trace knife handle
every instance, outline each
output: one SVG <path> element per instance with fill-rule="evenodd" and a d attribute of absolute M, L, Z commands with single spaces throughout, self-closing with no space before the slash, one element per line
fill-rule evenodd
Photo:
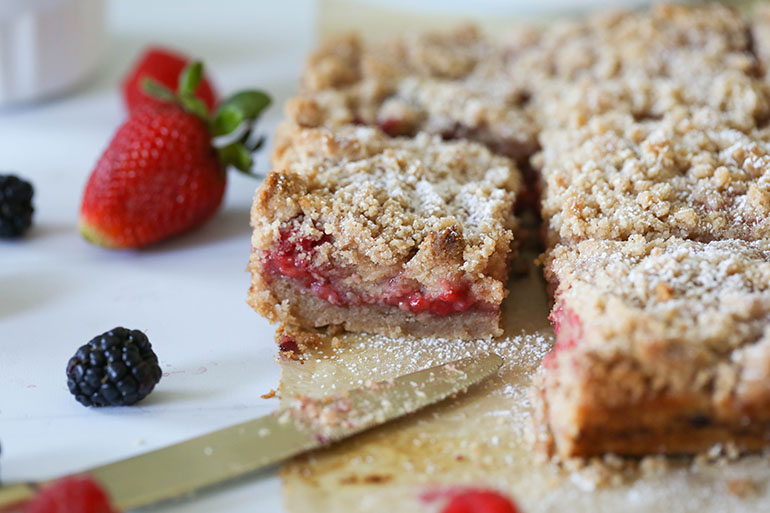
<path fill-rule="evenodd" d="M 20 511 L 22 506 L 36 495 L 37 491 L 37 487 L 33 484 L 29 483 L 15 483 L 17 484 L 4 485 L 0 487 L 0 513 L 10 513 L 16 511 Z"/>

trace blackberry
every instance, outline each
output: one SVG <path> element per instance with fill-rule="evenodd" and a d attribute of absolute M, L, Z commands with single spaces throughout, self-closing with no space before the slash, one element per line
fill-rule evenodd
<path fill-rule="evenodd" d="M 31 226 L 33 212 L 32 199 L 34 191 L 30 183 L 14 175 L 0 175 L 0 238 L 13 238 L 20 237 Z"/>
<path fill-rule="evenodd" d="M 131 405 L 146 397 L 160 380 L 162 374 L 157 358 L 146 335 L 140 331 L 117 327 L 94 338 L 78 349 L 67 365 L 67 383 L 70 391 L 80 403 L 86 406 L 110 406 Z"/>

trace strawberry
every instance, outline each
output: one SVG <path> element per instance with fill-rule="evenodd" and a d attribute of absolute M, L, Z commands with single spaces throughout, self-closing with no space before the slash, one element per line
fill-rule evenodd
<path fill-rule="evenodd" d="M 138 106 L 147 104 L 158 105 L 162 102 L 148 94 L 142 89 L 142 81 L 146 78 L 152 78 L 169 89 L 176 89 L 180 75 L 190 60 L 186 56 L 161 47 L 150 47 L 140 56 L 122 82 L 123 99 L 128 111 L 133 112 Z M 195 96 L 203 100 L 209 110 L 213 110 L 217 103 L 217 95 L 209 79 L 204 76 L 195 90 Z"/>
<path fill-rule="evenodd" d="M 231 135 L 225 144 L 215 148 L 212 140 L 233 133 L 237 136 L 244 125 L 253 122 L 270 101 L 268 96 L 258 91 L 247 91 L 236 94 L 224 101 L 214 116 L 209 116 L 205 104 L 193 95 L 203 73 L 199 62 L 187 67 L 180 80 L 179 92 L 175 94 L 156 82 L 148 82 L 145 87 L 155 95 L 168 100 L 156 106 L 146 105 L 137 108 L 118 130 L 99 160 L 86 185 L 80 212 L 79 228 L 84 237 L 91 242 L 109 248 L 137 248 L 149 245 L 195 228 L 211 217 L 220 206 L 226 185 L 226 169 L 230 164 L 247 173 L 252 165 L 251 153 L 261 145 L 262 140 L 250 145 L 250 129 L 234 142 Z"/>
<path fill-rule="evenodd" d="M 115 509 L 111 506 L 108 495 L 96 481 L 87 476 L 74 476 L 61 479 L 42 489 L 33 500 L 24 506 L 23 513 L 117 513 Z"/>
<path fill-rule="evenodd" d="M 518 508 L 506 497 L 495 491 L 480 489 L 470 489 L 454 494 L 451 498 L 449 502 L 441 511 L 441 513 L 519 513 Z"/>

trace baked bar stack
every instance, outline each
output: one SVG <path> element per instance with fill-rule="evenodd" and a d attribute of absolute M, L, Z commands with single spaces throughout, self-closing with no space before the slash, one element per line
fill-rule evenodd
<path fill-rule="evenodd" d="M 588 79 L 580 86 L 582 95 L 600 97 L 611 87 L 623 91 L 620 104 L 582 116 L 582 123 L 558 122 L 541 132 L 542 153 L 535 159 L 543 184 L 542 210 L 547 251 L 544 259 L 545 273 L 555 300 L 551 318 L 557 334 L 556 348 L 545 360 L 536 382 L 538 441 L 547 452 L 563 458 L 612 452 L 627 455 L 691 453 L 708 449 L 715 444 L 731 443 L 746 451 L 770 444 L 766 382 L 770 372 L 768 268 L 770 224 L 770 147 L 763 127 L 767 118 L 768 95 L 759 64 L 748 43 L 749 26 L 728 10 L 724 16 L 698 16 L 706 11 L 664 7 L 640 24 L 662 34 L 648 52 L 632 53 L 629 68 L 637 64 L 645 70 L 639 98 L 634 99 L 624 77 L 614 81 Z M 650 68 L 646 55 L 660 55 L 661 69 Z M 672 48 L 668 55 L 656 47 L 661 40 Z M 670 24 L 658 14 L 672 13 Z"/>
<path fill-rule="evenodd" d="M 500 305 L 504 297 L 515 227 L 513 209 L 520 178 L 511 160 L 495 155 L 479 144 L 464 141 L 444 142 L 439 138 L 422 132 L 413 138 L 392 138 L 372 127 L 305 128 L 287 125 L 282 128 L 283 142 L 274 155 L 275 171 L 270 173 L 256 195 L 252 213 L 254 230 L 251 262 L 252 286 L 249 302 L 268 319 L 307 327 L 340 326 L 347 330 L 401 335 L 485 338 L 499 333 Z"/>
<path fill-rule="evenodd" d="M 561 457 L 619 454 L 689 453 L 730 441 L 747 450 L 770 444 L 767 407 L 770 349 L 768 340 L 770 208 L 770 90 L 770 10 L 761 9 L 750 24 L 735 11 L 718 5 L 696 7 L 661 5 L 648 12 L 606 14 L 577 22 L 557 22 L 541 30 L 518 29 L 503 41 L 490 41 L 468 26 L 446 33 L 406 35 L 369 48 L 353 35 L 327 43 L 309 59 L 299 95 L 286 104 L 287 119 L 277 131 L 272 172 L 257 193 L 252 214 L 253 237 L 251 305 L 268 318 L 310 327 L 337 325 L 349 330 L 422 336 L 487 337 L 500 333 L 498 322 L 510 260 L 515 251 L 513 206 L 522 202 L 517 164 L 527 177 L 524 193 L 538 192 L 545 254 L 541 259 L 554 299 L 555 350 L 545 360 L 536 385 L 539 445 Z"/>

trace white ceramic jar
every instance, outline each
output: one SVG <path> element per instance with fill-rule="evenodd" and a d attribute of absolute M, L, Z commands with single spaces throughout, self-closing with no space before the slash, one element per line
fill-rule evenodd
<path fill-rule="evenodd" d="M 62 93 L 84 79 L 95 67 L 105 48 L 105 9 L 104 0 L 0 0 L 0 106 L 33 101 Z"/>

